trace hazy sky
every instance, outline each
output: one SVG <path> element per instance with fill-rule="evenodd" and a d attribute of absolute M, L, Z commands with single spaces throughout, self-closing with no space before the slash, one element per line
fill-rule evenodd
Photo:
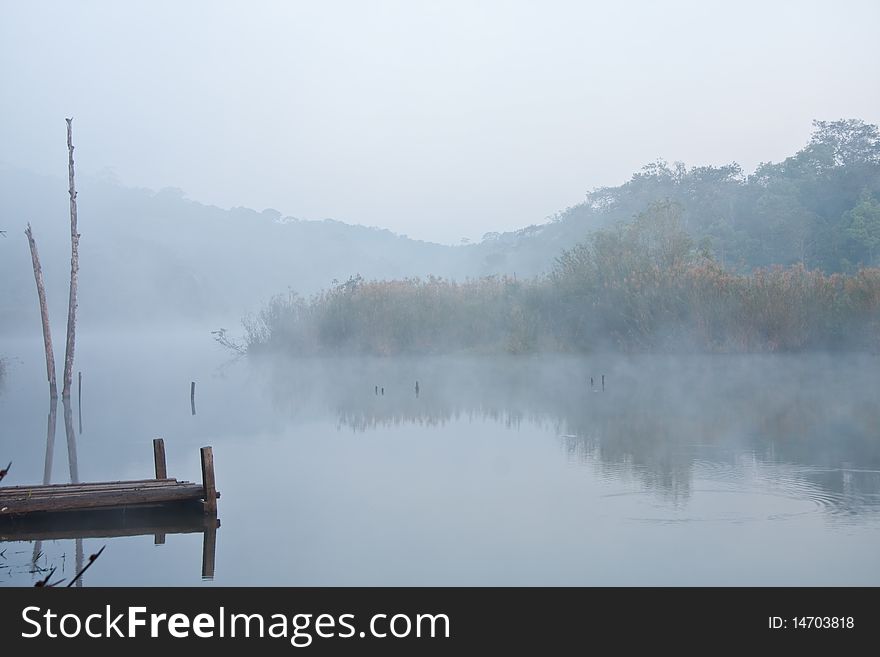
<path fill-rule="evenodd" d="M 181 188 L 193 199 L 222 206 L 273 207 L 287 215 L 381 226 L 417 238 L 451 242 L 535 223 L 578 201 L 594 186 L 620 184 L 644 164 L 659 157 L 695 164 L 719 164 L 734 160 L 751 170 L 759 161 L 779 160 L 807 142 L 811 119 L 860 118 L 880 124 L 880 4 L 877 0 L 818 2 L 554 2 L 550 1 L 374 2 L 49 2 L 0 0 L 0 161 L 42 172 L 66 176 L 65 116 L 74 115 L 78 170 L 93 173 L 109 168 L 125 185 Z"/>

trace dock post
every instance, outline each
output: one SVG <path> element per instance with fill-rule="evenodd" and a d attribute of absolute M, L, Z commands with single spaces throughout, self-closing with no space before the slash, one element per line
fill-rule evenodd
<path fill-rule="evenodd" d="M 216 539 L 217 529 L 220 524 L 219 519 L 211 518 L 206 519 L 203 535 L 202 574 L 202 578 L 210 580 L 214 579 L 215 567 Z"/>
<path fill-rule="evenodd" d="M 191 414 L 196 416 L 195 401 L 195 384 L 194 380 L 191 384 Z"/>
<path fill-rule="evenodd" d="M 217 493 L 216 489 L 212 446 L 201 447 L 201 461 L 202 475 L 204 490 L 204 507 L 205 513 L 212 514 L 216 514 L 217 508 Z"/>
<path fill-rule="evenodd" d="M 157 438 L 153 440 L 155 471 L 156 479 L 166 479 L 167 475 L 166 458 L 165 454 L 164 441 L 162 438 Z"/>

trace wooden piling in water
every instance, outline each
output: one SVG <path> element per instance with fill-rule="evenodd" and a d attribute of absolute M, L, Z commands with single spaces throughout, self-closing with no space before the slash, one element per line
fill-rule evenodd
<path fill-rule="evenodd" d="M 200 452 L 201 456 L 202 476 L 204 492 L 204 507 L 205 513 L 212 514 L 216 514 L 217 509 L 217 505 L 216 501 L 218 496 L 216 489 L 214 468 L 212 446 L 201 447 Z"/>
<path fill-rule="evenodd" d="M 203 579 L 213 579 L 215 571 L 216 538 L 217 530 L 220 524 L 219 519 L 210 518 L 206 520 L 203 535 L 202 576 Z"/>
<path fill-rule="evenodd" d="M 195 384 L 194 380 L 191 384 L 191 414 L 196 416 L 195 401 Z"/>
<path fill-rule="evenodd" d="M 164 440 L 161 438 L 157 438 L 153 440 L 154 457 L 155 473 L 156 479 L 166 479 L 167 477 L 166 457 L 165 453 Z"/>

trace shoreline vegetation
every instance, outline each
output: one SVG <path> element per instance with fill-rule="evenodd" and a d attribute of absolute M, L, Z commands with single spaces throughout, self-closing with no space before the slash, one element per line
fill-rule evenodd
<path fill-rule="evenodd" d="M 306 299 L 294 293 L 276 296 L 261 311 L 244 319 L 246 349 L 250 353 L 287 353 L 293 355 L 365 354 L 383 356 L 450 353 L 619 352 L 667 352 L 690 351 L 716 353 L 793 352 L 817 350 L 848 350 L 876 352 L 880 349 L 880 268 L 862 268 L 850 273 L 827 273 L 800 264 L 757 269 L 750 273 L 733 273 L 722 268 L 705 245 L 696 245 L 682 225 L 682 205 L 668 200 L 654 203 L 631 222 L 591 234 L 587 240 L 560 254 L 548 274 L 521 280 L 513 276 L 494 276 L 460 282 L 437 277 L 366 281 L 358 275 Z"/>
<path fill-rule="evenodd" d="M 622 186 L 593 190 L 584 202 L 542 226 L 520 231 L 522 240 L 513 242 L 501 235 L 487 235 L 483 242 L 495 275 L 457 279 L 441 277 L 366 280 L 358 275 L 305 299 L 294 293 L 275 297 L 261 311 L 244 319 L 246 351 L 303 355 L 419 355 L 461 353 L 534 353 L 661 352 L 732 353 L 835 351 L 880 352 L 880 132 L 876 125 L 854 120 L 815 121 L 809 144 L 779 164 L 765 163 L 747 177 L 736 163 L 721 167 L 692 167 L 660 161 L 648 166 Z M 520 277 L 500 273 L 520 271 Z"/>

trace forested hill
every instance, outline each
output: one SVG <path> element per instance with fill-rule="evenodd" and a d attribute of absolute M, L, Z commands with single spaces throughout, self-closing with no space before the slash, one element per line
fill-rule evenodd
<path fill-rule="evenodd" d="M 85 324 L 159 323 L 226 318 L 236 324 L 243 314 L 261 307 L 268 299 L 291 288 L 305 295 L 357 273 L 369 278 L 395 278 L 436 273 L 446 276 L 467 276 L 460 248 L 417 241 L 383 230 L 346 224 L 338 221 L 299 221 L 270 209 L 259 212 L 244 208 L 226 210 L 188 200 L 179 190 L 167 189 L 157 192 L 126 187 L 82 175 L 77 178 L 80 243 L 80 320 Z M 0 169 L 0 228 L 7 232 L 0 240 L 0 332 L 39 330 L 40 320 L 29 250 L 23 231 L 27 222 L 32 224 L 45 273 L 50 315 L 61 331 L 65 320 L 70 257 L 67 179 L 44 177 L 13 169 Z"/>
<path fill-rule="evenodd" d="M 684 225 L 695 241 L 711 248 L 719 262 L 727 268 L 742 272 L 767 265 L 800 263 L 829 272 L 852 271 L 860 265 L 877 264 L 880 253 L 880 138 L 877 127 L 859 120 L 816 121 L 810 141 L 802 150 L 780 163 L 765 163 L 749 176 L 735 163 L 719 167 L 705 166 L 688 167 L 681 163 L 670 164 L 660 161 L 647 165 L 623 185 L 597 189 L 587 194 L 585 202 L 559 213 L 552 222 L 509 233 L 487 235 L 479 247 L 483 267 L 531 274 L 546 269 L 560 251 L 582 241 L 590 231 L 630 219 L 646 210 L 651 202 L 663 199 L 675 200 L 682 207 Z"/>
<path fill-rule="evenodd" d="M 719 265 L 742 273 L 760 265 L 800 263 L 829 272 L 854 270 L 860 265 L 877 264 L 880 253 L 880 138 L 877 127 L 858 120 L 816 122 L 809 144 L 779 164 L 767 163 L 748 175 L 738 166 L 694 167 L 655 161 L 620 186 L 597 189 L 587 194 L 585 202 L 559 213 L 553 221 L 508 233 L 486 235 L 481 243 L 465 246 L 446 246 L 413 240 L 387 231 L 330 221 L 302 221 L 283 217 L 275 210 L 222 209 L 188 200 L 180 190 L 153 191 L 123 187 L 110 181 L 78 176 L 79 227 L 82 234 L 80 299 L 82 323 L 119 323 L 240 317 L 290 288 L 306 296 L 359 273 L 365 280 L 434 275 L 459 279 L 498 274 L 515 274 L 523 278 L 549 271 L 562 251 L 586 240 L 591 232 L 638 216 L 656 200 L 669 199 L 681 205 L 684 227 L 699 246 L 712 250 Z M 54 322 L 65 319 L 69 252 L 67 179 L 43 177 L 6 167 L 0 170 L 0 243 L 0 332 L 39 329 L 39 316 L 24 226 L 32 223 L 45 270 L 50 309 Z"/>

